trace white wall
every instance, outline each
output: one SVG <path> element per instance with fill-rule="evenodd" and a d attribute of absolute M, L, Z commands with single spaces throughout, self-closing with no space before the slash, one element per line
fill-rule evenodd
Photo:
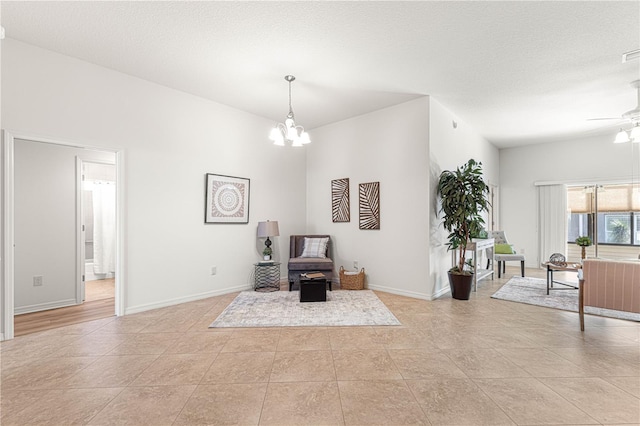
<path fill-rule="evenodd" d="M 79 143 L 101 148 L 123 149 L 125 157 L 126 204 L 125 209 L 126 282 L 125 305 L 127 313 L 248 287 L 253 263 L 259 259 L 263 242 L 256 240 L 256 222 L 267 219 L 279 221 L 281 235 L 306 232 L 305 193 L 305 150 L 284 149 L 270 145 L 267 136 L 273 122 L 216 103 L 10 39 L 4 39 L 2 55 L 2 123 L 5 128 L 21 134 L 40 135 L 58 140 Z M 204 186 L 206 172 L 251 178 L 250 224 L 204 224 Z M 275 259 L 288 259 L 288 243 L 283 236 L 274 239 Z M 211 266 L 217 266 L 217 275 L 210 276 Z M 286 276 L 286 261 L 281 275 Z"/>
<path fill-rule="evenodd" d="M 307 158 L 307 208 L 308 232 L 313 233 L 326 233 L 332 235 L 336 270 L 341 266 L 353 270 L 353 260 L 358 260 L 360 268 L 365 267 L 368 287 L 419 298 L 429 298 L 428 214 L 430 200 L 428 192 L 428 98 L 424 97 L 416 100 L 322 127 L 314 130 Z M 380 197 L 381 223 L 380 230 L 359 230 L 358 213 L 358 184 L 362 183 L 380 181 Z M 331 213 L 331 179 L 350 178 L 350 195 L 351 221 L 347 223 L 333 223 Z"/>
<path fill-rule="evenodd" d="M 350 270 L 354 260 L 358 260 L 360 267 L 365 267 L 370 288 L 427 299 L 433 299 L 449 291 L 447 272 L 451 265 L 451 257 L 445 246 L 446 234 L 437 215 L 437 182 L 441 170 L 454 169 L 472 158 L 482 162 L 487 182 L 498 185 L 499 179 L 498 167 L 499 157 L 497 148 L 479 136 L 461 120 L 431 97 L 424 97 L 419 99 L 314 130 L 313 141 L 307 160 L 307 214 L 310 233 L 330 233 L 334 239 L 336 269 L 341 265 Z M 380 181 L 381 193 L 381 229 L 377 231 L 363 231 L 358 229 L 358 183 Z M 330 180 L 350 177 L 351 205 L 351 223 L 331 223 Z M 451 127 L 454 119 L 458 128 Z"/>
<path fill-rule="evenodd" d="M 499 171 L 499 156 L 498 149 L 480 136 L 463 121 L 442 105 L 431 96 L 429 109 L 430 113 L 429 127 L 430 155 L 429 169 L 430 173 L 429 195 L 432 202 L 429 212 L 429 247 L 431 268 L 430 279 L 432 286 L 431 292 L 436 297 L 449 291 L 447 272 L 451 267 L 451 255 L 446 246 L 447 233 L 441 224 L 441 218 L 438 212 L 440 205 L 436 203 L 437 195 L 437 185 L 440 173 L 445 170 L 454 170 L 472 158 L 482 163 L 485 181 L 490 184 L 498 184 L 500 176 Z M 452 125 L 453 120 L 457 123 L 457 129 Z"/>
<path fill-rule="evenodd" d="M 76 184 L 76 156 L 97 161 L 115 161 L 114 154 L 17 139 L 15 143 L 14 161 L 15 179 L 15 242 L 14 261 L 15 267 L 14 304 L 16 313 L 32 312 L 76 304 L 77 265 Z M 43 286 L 33 286 L 33 276 L 43 276 Z"/>
<path fill-rule="evenodd" d="M 609 135 L 593 136 L 566 142 L 559 142 L 504 149 L 500 151 L 501 219 L 502 227 L 506 232 L 511 243 L 525 249 L 526 263 L 527 267 L 539 267 L 541 261 L 538 257 L 538 247 L 537 190 L 533 183 L 541 181 L 554 181 L 566 183 L 588 183 L 624 180 L 631 181 L 633 169 L 635 173 L 635 180 L 639 180 L 639 169 L 638 146 L 632 156 L 633 144 L 612 144 L 616 132 Z"/>

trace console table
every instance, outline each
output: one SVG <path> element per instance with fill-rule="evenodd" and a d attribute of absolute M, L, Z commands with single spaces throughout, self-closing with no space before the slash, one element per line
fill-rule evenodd
<path fill-rule="evenodd" d="M 467 253 L 471 252 L 473 260 L 473 291 L 477 291 L 477 282 L 480 280 L 489 276 L 493 277 L 494 273 L 493 266 L 493 259 L 491 259 L 492 268 L 488 269 L 478 268 L 478 258 L 481 252 L 486 251 L 487 249 L 493 249 L 495 240 L 493 238 L 483 239 L 477 239 L 475 238 L 466 244 Z M 458 258 L 457 249 L 452 251 L 452 264 L 456 266 Z M 490 251 L 493 253 L 493 250 Z"/>
<path fill-rule="evenodd" d="M 280 291 L 280 262 L 271 262 L 269 263 L 258 263 L 254 264 L 254 291 Z"/>

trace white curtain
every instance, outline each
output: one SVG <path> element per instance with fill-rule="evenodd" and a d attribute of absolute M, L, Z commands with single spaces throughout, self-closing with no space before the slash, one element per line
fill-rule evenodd
<path fill-rule="evenodd" d="M 538 208 L 539 258 L 541 262 L 547 261 L 553 253 L 563 253 L 566 257 L 567 249 L 567 224 L 568 220 L 567 215 L 567 189 L 566 185 L 544 185 L 538 187 Z"/>
<path fill-rule="evenodd" d="M 115 213 L 116 195 L 115 182 L 93 181 L 93 204 L 94 226 L 94 264 L 93 268 L 95 274 L 104 274 L 115 272 Z"/>

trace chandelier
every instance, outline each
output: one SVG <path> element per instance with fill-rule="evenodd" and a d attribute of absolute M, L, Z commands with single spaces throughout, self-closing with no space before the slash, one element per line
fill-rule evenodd
<path fill-rule="evenodd" d="M 284 146 L 286 141 L 294 147 L 298 147 L 311 142 L 308 134 L 302 126 L 296 126 L 291 101 L 291 83 L 295 80 L 295 76 L 291 75 L 287 75 L 283 78 L 289 83 L 289 112 L 284 122 L 285 123 L 279 123 L 271 130 L 269 139 L 273 141 L 275 145 Z"/>

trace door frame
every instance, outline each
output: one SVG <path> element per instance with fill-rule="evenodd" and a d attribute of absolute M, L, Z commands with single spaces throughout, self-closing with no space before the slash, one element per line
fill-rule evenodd
<path fill-rule="evenodd" d="M 2 207 L 2 220 L 0 233 L 3 237 L 1 250 L 2 268 L 2 323 L 0 331 L 0 340 L 8 340 L 14 338 L 14 297 L 15 275 L 15 260 L 14 256 L 15 236 L 14 230 L 15 224 L 14 211 L 15 189 L 15 169 L 14 160 L 16 139 L 21 139 L 57 145 L 115 153 L 116 181 L 116 244 L 115 297 L 115 315 L 120 316 L 124 314 L 126 281 L 125 276 L 126 261 L 125 254 L 125 237 L 124 233 L 125 225 L 125 157 L 123 149 L 105 148 L 93 146 L 82 143 L 58 140 L 35 135 L 3 130 L 2 135 L 2 164 L 3 168 L 1 193 Z"/>
<path fill-rule="evenodd" d="M 86 278 L 85 274 L 86 264 L 85 242 L 86 236 L 84 220 L 84 212 L 86 207 L 84 201 L 83 193 L 84 187 L 84 165 L 88 163 L 116 166 L 115 162 L 95 160 L 81 154 L 76 156 L 76 237 L 76 251 L 78 259 L 78 263 L 76 271 L 77 282 L 76 289 L 76 303 L 79 304 L 83 303 L 85 299 L 85 290 Z"/>

